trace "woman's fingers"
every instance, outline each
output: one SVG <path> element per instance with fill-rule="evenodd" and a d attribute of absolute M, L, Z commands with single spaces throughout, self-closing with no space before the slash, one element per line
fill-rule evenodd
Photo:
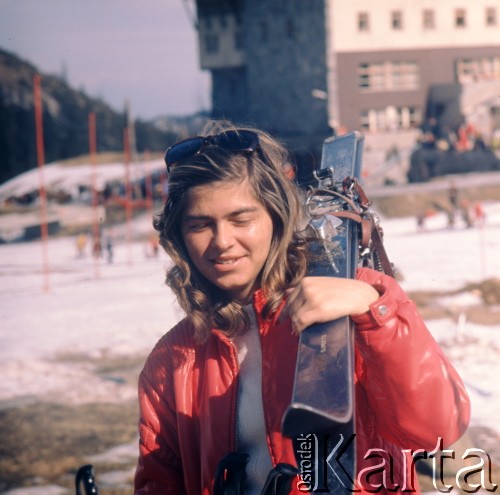
<path fill-rule="evenodd" d="M 357 280 L 328 277 L 305 277 L 296 287 L 287 291 L 288 299 L 284 311 L 291 319 L 294 332 L 299 333 L 312 324 L 330 321 L 344 316 L 363 313 L 367 311 L 369 307 L 379 296 L 378 292 L 370 285 Z"/>

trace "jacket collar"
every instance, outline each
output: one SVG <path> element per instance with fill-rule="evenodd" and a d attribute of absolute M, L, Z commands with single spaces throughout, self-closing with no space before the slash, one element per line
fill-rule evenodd
<path fill-rule="evenodd" d="M 277 321 L 286 302 L 286 298 L 283 298 L 276 312 L 272 314 L 270 319 L 266 320 L 262 319 L 262 311 L 267 301 L 263 289 L 259 289 L 254 292 L 253 297 L 253 304 L 256 312 L 259 329 L 261 333 L 265 333 L 270 326 L 275 325 Z"/>

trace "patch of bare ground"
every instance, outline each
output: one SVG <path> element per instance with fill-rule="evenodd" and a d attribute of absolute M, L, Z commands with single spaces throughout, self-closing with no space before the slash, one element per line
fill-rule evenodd
<path fill-rule="evenodd" d="M 139 374 L 143 366 L 147 356 L 141 355 L 110 355 L 104 350 L 100 356 L 90 356 L 80 353 L 66 352 L 57 354 L 54 361 L 69 363 L 84 363 L 90 366 L 93 373 L 104 379 L 121 384 L 130 386 L 136 389 Z"/>
<path fill-rule="evenodd" d="M 432 211 L 450 211 L 450 206 L 448 189 L 451 176 L 437 179 L 431 182 L 392 188 L 386 188 L 378 193 L 367 190 L 368 196 L 373 202 L 376 211 L 388 218 L 398 218 L 416 216 L 419 212 Z M 485 202 L 492 201 L 497 201 L 500 196 L 500 175 L 496 171 L 493 175 L 485 173 L 484 178 L 489 180 L 485 184 L 484 180 L 480 183 L 467 180 L 466 176 L 462 177 L 458 186 L 461 201 L 471 204 L 477 201 Z"/>
<path fill-rule="evenodd" d="M 469 284 L 459 289 L 451 291 L 408 291 L 408 295 L 417 305 L 424 319 L 452 318 L 454 319 L 458 318 L 459 314 L 464 314 L 469 322 L 485 325 L 496 325 L 500 324 L 500 279 L 494 278 L 490 278 L 481 282 Z M 465 293 L 469 293 L 479 297 L 483 304 L 461 307 L 462 308 L 444 304 L 439 300 L 444 297 L 454 296 Z"/>
<path fill-rule="evenodd" d="M 20 401 L 2 404 L 0 408 L 0 492 L 20 487 L 55 485 L 66 488 L 74 494 L 74 477 L 78 468 L 85 464 L 93 464 L 100 495 L 129 495 L 132 491 L 132 477 L 136 460 L 135 456 L 99 455 L 110 449 L 122 445 L 133 443 L 137 438 L 138 404 L 136 399 L 123 401 L 116 397 L 109 397 L 109 399 L 91 403 L 86 399 L 83 404 L 73 405 L 45 401 L 24 403 Z M 138 376 L 146 356 L 119 356 L 103 354 L 96 357 L 75 353 L 61 353 L 53 360 L 60 362 L 89 364 L 93 372 L 102 378 L 136 390 Z"/>
<path fill-rule="evenodd" d="M 74 476 L 78 467 L 88 462 L 88 457 L 105 451 L 113 446 L 133 442 L 137 434 L 138 410 L 136 401 L 116 404 L 104 403 L 73 406 L 41 402 L 22 407 L 6 409 L 0 412 L 0 491 L 22 486 L 40 486 L 54 484 L 74 491 Z M 131 468 L 132 460 L 125 466 L 121 463 L 103 461 L 95 465 L 96 471 L 102 473 L 109 471 Z M 120 494 L 115 488 L 99 490 L 101 494 Z M 126 483 L 132 480 L 122 480 Z M 128 493 L 131 491 L 129 484 Z"/>

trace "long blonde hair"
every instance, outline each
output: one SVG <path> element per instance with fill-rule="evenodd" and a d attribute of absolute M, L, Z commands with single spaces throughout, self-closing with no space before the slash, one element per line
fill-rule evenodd
<path fill-rule="evenodd" d="M 181 232 L 181 218 L 186 205 L 188 189 L 213 182 L 240 182 L 246 178 L 254 196 L 267 210 L 271 217 L 273 225 L 273 235 L 269 253 L 260 275 L 260 286 L 267 300 L 261 316 L 268 319 L 277 309 L 287 288 L 297 283 L 305 274 L 307 265 L 306 246 L 300 230 L 301 202 L 298 190 L 287 175 L 291 166 L 289 156 L 285 148 L 268 134 L 260 130 L 245 128 L 259 134 L 259 150 L 249 153 L 236 153 L 217 146 L 208 146 L 191 159 L 172 169 L 169 175 L 168 196 L 163 212 L 154 221 L 154 226 L 160 233 L 160 243 L 173 261 L 173 266 L 167 270 L 166 282 L 175 294 L 179 303 L 195 330 L 195 336 L 199 342 L 204 342 L 213 328 L 220 329 L 230 336 L 245 331 L 248 327 L 248 318 L 239 303 L 228 298 L 227 294 L 212 284 L 196 269 L 187 252 Z M 205 136 L 218 134 L 236 128 L 226 122 L 213 122 L 202 132 Z"/>

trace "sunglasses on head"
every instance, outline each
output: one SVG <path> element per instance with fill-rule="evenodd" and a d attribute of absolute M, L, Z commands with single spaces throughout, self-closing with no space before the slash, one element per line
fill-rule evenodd
<path fill-rule="evenodd" d="M 237 153 L 244 152 L 250 153 L 256 150 L 259 146 L 259 137 L 256 132 L 245 130 L 228 130 L 215 135 L 206 137 L 198 136 L 181 141 L 173 145 L 166 150 L 164 157 L 168 172 L 177 165 L 200 154 L 208 146 L 218 146 L 225 150 Z"/>

